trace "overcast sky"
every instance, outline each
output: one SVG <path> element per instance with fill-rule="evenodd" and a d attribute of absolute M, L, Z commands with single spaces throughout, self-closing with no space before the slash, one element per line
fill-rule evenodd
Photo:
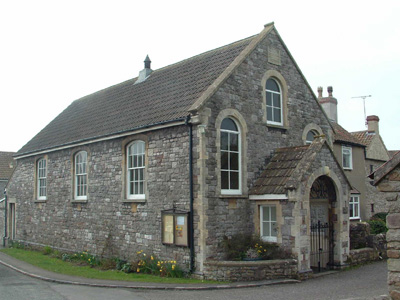
<path fill-rule="evenodd" d="M 366 115 L 378 115 L 380 119 L 380 132 L 389 151 L 400 148 L 400 0 L 372 1 L 289 1 L 285 0 L 235 1 L 204 0 L 200 1 L 121 1 L 117 0 L 109 1 L 46 1 L 37 0 L 33 1 L 1 1 L 0 6 L 0 110 L 1 130 L 0 151 L 17 151 L 73 101 L 88 94 L 137 76 L 143 65 L 147 53 L 152 61 L 152 69 L 156 69 L 258 33 L 263 29 L 264 24 L 274 22 L 277 29 L 316 95 L 318 86 L 323 86 L 325 97 L 327 85 L 333 85 L 333 94 L 338 100 L 338 122 L 349 131 L 365 130 L 363 100 L 355 96 L 373 95 L 366 99 Z"/>

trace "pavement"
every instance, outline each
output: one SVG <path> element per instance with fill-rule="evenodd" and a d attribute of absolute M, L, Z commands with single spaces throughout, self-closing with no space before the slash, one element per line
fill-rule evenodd
<path fill-rule="evenodd" d="M 143 289 L 150 290 L 218 290 L 225 289 L 246 288 L 280 284 L 297 283 L 302 282 L 294 279 L 284 279 L 244 282 L 237 282 L 226 284 L 212 284 L 208 283 L 190 284 L 177 284 L 155 283 L 143 282 L 121 281 L 107 280 L 93 279 L 66 275 L 52 272 L 36 267 L 30 264 L 12 257 L 0 251 L 0 263 L 18 272 L 31 277 L 42 280 L 52 282 L 64 284 L 99 287 L 118 288 Z"/>

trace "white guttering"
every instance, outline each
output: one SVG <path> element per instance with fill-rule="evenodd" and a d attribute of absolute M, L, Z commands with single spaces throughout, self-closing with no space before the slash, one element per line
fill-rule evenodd
<path fill-rule="evenodd" d="M 43 151 L 34 152 L 16 157 L 14 157 L 16 160 L 36 155 L 53 152 L 74 147 L 90 144 L 98 142 L 105 141 L 118 138 L 140 133 L 156 130 L 171 127 L 177 126 L 185 124 L 185 120 L 181 121 L 178 121 L 160 125 L 134 130 L 131 131 L 105 137 L 99 138 L 93 140 L 80 142 L 81 143 L 73 143 L 68 145 L 56 147 L 56 148 L 41 150 Z"/>

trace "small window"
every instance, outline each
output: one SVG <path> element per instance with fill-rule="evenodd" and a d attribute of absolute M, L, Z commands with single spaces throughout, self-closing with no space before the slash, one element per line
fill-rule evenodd
<path fill-rule="evenodd" d="M 350 197 L 349 208 L 350 213 L 349 218 L 352 219 L 360 219 L 360 210 L 359 195 L 353 195 Z"/>
<path fill-rule="evenodd" d="M 180 212 L 173 210 L 167 211 L 162 211 L 162 243 L 167 245 L 188 246 L 188 232 L 189 234 L 188 225 L 188 212 Z"/>
<path fill-rule="evenodd" d="M 87 152 L 83 151 L 79 152 L 75 155 L 75 199 L 78 200 L 86 200 L 87 198 L 88 181 L 87 166 Z"/>
<path fill-rule="evenodd" d="M 315 136 L 319 135 L 318 134 L 316 131 L 312 130 L 308 131 L 308 132 L 306 136 L 306 144 L 311 144 L 314 140 Z"/>
<path fill-rule="evenodd" d="M 267 123 L 275 125 L 283 125 L 282 106 L 282 98 L 281 89 L 278 82 L 271 78 L 266 81 L 266 99 L 267 119 Z"/>
<path fill-rule="evenodd" d="M 241 194 L 241 158 L 240 147 L 241 149 L 240 133 L 238 128 L 236 124 L 233 120 L 229 118 L 225 118 L 222 122 L 220 131 L 221 141 L 220 140 L 221 147 L 220 151 L 221 165 L 221 194 Z"/>
<path fill-rule="evenodd" d="M 277 242 L 277 227 L 276 206 L 274 205 L 269 205 L 265 206 L 260 206 L 260 232 L 261 238 L 263 241 L 272 242 Z"/>
<path fill-rule="evenodd" d="M 127 169 L 127 199 L 145 199 L 145 142 L 139 140 L 132 143 L 128 146 L 128 150 Z"/>
<path fill-rule="evenodd" d="M 343 146 L 342 149 L 342 159 L 343 169 L 352 169 L 352 148 L 350 147 Z"/>
<path fill-rule="evenodd" d="M 37 199 L 40 200 L 46 200 L 47 196 L 47 163 L 45 158 L 41 159 L 37 162 Z"/>

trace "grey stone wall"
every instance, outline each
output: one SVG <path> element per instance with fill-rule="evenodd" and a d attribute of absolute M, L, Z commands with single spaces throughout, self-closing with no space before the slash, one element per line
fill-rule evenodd
<path fill-rule="evenodd" d="M 161 241 L 161 210 L 176 208 L 189 211 L 189 169 L 188 160 L 189 146 L 187 125 L 141 134 L 140 138 L 146 140 L 148 162 L 147 173 L 147 200 L 143 203 L 134 203 L 126 202 L 124 187 L 124 170 L 125 166 L 123 154 L 125 145 L 136 136 L 100 142 L 81 147 L 48 153 L 47 200 L 43 202 L 36 201 L 34 193 L 35 177 L 35 161 L 38 157 L 21 158 L 9 187 L 9 197 L 16 198 L 17 235 L 16 239 L 74 251 L 86 250 L 93 254 L 129 258 L 133 256 L 140 250 L 157 255 L 160 259 L 173 259 L 185 266 L 189 259 L 189 249 L 185 247 L 169 246 L 163 245 Z M 73 154 L 84 149 L 88 152 L 88 198 L 86 202 L 74 202 L 72 188 Z"/>
<path fill-rule="evenodd" d="M 217 258 L 221 256 L 218 249 L 218 245 L 223 236 L 239 233 L 254 233 L 254 209 L 249 205 L 246 193 L 265 166 L 274 149 L 298 145 L 303 145 L 302 134 L 305 127 L 311 123 L 318 124 L 328 134 L 329 125 L 311 91 L 275 32 L 272 32 L 234 72 L 211 98 L 204 109 L 204 114 L 208 115 L 204 122 L 206 126 L 204 141 L 207 152 L 207 167 L 205 175 L 205 196 L 200 201 L 205 201 L 207 209 L 207 225 L 208 229 L 205 244 L 205 256 L 212 258 Z M 243 128 L 248 130 L 241 135 L 245 140 L 246 149 L 243 158 L 243 163 L 247 172 L 244 173 L 246 177 L 244 192 L 242 197 L 230 197 L 221 195 L 217 179 L 219 175 L 217 151 L 217 126 L 215 122 L 220 112 L 226 109 L 236 110 L 244 120 Z M 261 83 L 264 76 L 268 70 L 278 71 L 284 78 L 287 84 L 287 113 L 288 125 L 286 129 L 267 125 L 264 120 L 263 99 L 262 95 L 264 88 Z M 273 47 L 279 51 L 281 56 L 281 65 L 268 63 L 268 47 Z M 293 217 L 288 209 L 287 222 Z M 229 207 L 228 202 L 236 202 L 236 205 Z M 285 225 L 283 229 L 290 228 Z"/>
<path fill-rule="evenodd" d="M 389 205 L 386 200 L 385 193 L 378 191 L 376 187 L 372 185 L 373 181 L 367 176 L 371 173 L 370 170 L 370 165 L 373 165 L 373 170 L 377 170 L 385 162 L 382 161 L 366 159 L 365 164 L 365 170 L 366 200 L 364 208 L 366 221 L 368 220 L 374 215 L 378 213 L 389 213 Z M 373 212 L 371 206 L 373 203 Z"/>

